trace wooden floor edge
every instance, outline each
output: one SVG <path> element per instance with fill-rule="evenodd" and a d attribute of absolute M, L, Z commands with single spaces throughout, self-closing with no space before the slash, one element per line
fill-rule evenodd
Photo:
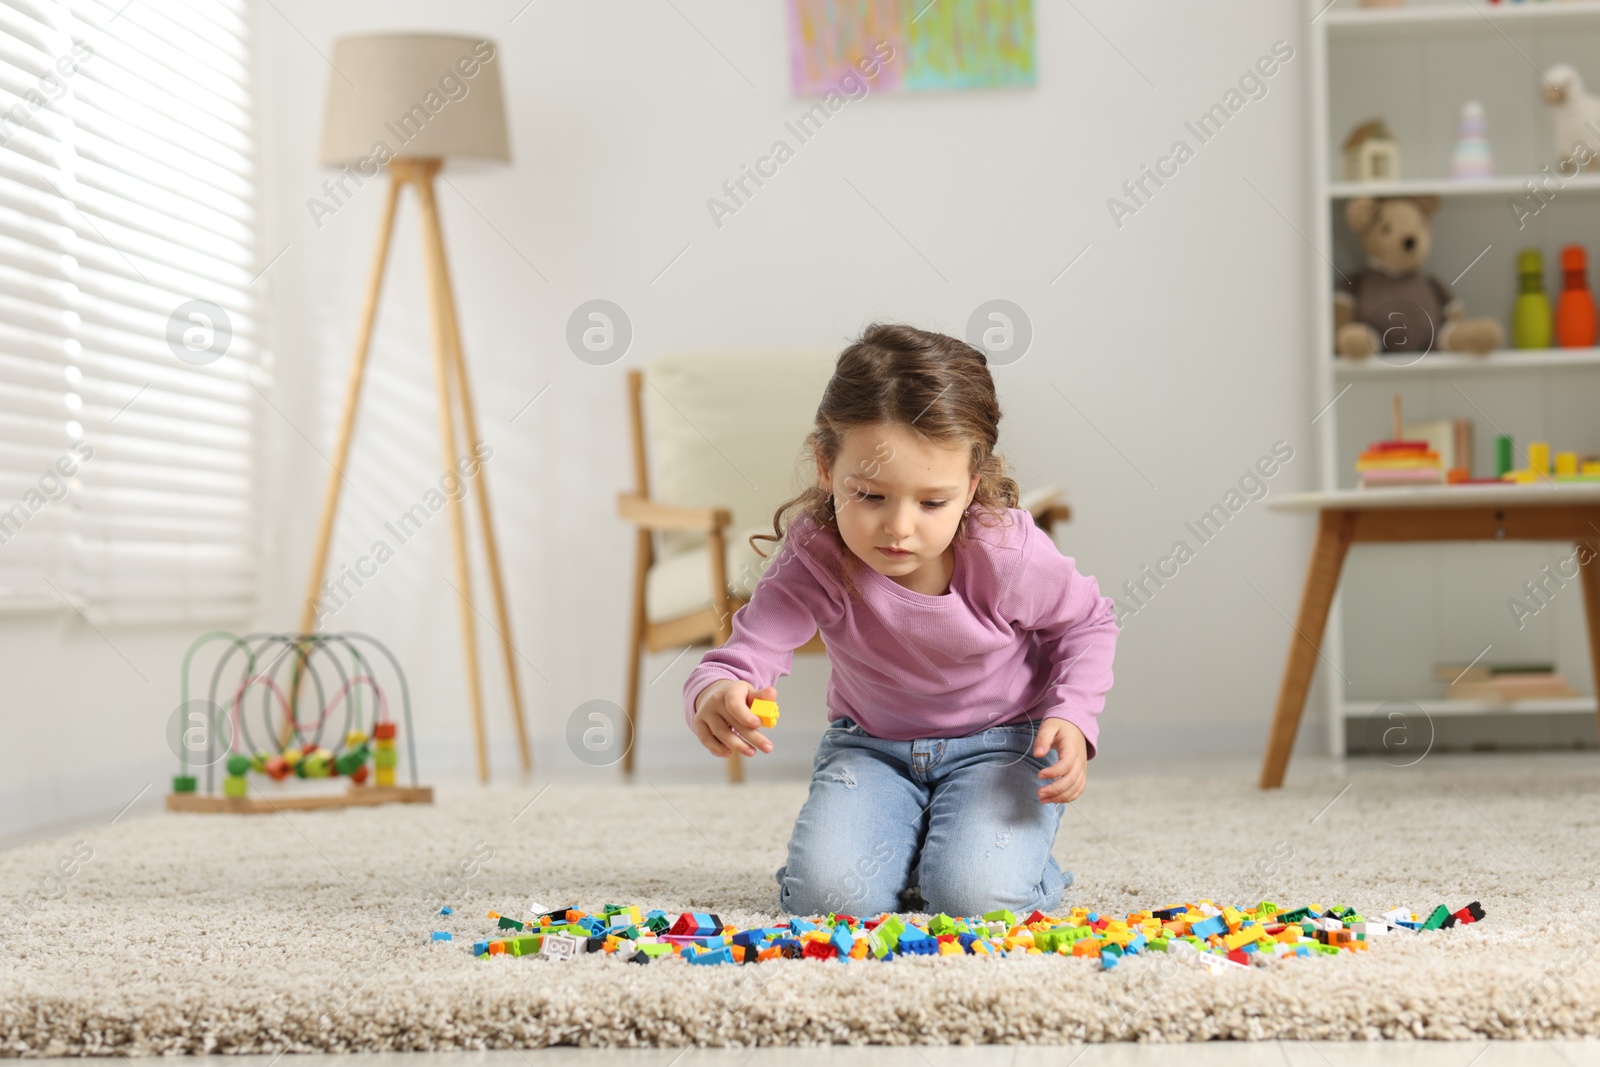
<path fill-rule="evenodd" d="M 390 803 L 433 803 L 432 786 L 412 787 L 356 787 L 344 794 L 272 798 L 260 797 L 233 798 L 199 793 L 169 793 L 166 798 L 166 810 L 176 812 L 235 813 L 269 813 L 285 810 L 310 810 L 368 806 Z"/>

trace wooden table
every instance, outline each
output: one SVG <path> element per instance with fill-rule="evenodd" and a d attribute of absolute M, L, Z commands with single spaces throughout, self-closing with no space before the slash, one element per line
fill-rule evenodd
<path fill-rule="evenodd" d="M 1281 787 L 1345 557 L 1351 544 L 1477 540 L 1562 541 L 1588 547 L 1591 564 L 1580 567 L 1591 660 L 1600 681 L 1600 560 L 1600 483 L 1550 483 L 1542 484 L 1473 485 L 1343 490 L 1297 494 L 1269 501 L 1270 508 L 1283 511 L 1317 511 L 1318 525 L 1260 775 L 1260 788 Z"/>

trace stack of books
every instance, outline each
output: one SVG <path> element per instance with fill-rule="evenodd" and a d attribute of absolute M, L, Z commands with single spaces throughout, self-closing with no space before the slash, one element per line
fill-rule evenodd
<path fill-rule="evenodd" d="M 1552 663 L 1485 663 L 1481 661 L 1470 666 L 1463 663 L 1437 663 L 1434 668 L 1435 679 L 1446 684 L 1448 698 L 1453 699 L 1499 702 L 1570 697 L 1578 695 Z"/>
<path fill-rule="evenodd" d="M 1396 486 L 1439 485 L 1445 483 L 1445 473 L 1440 454 L 1431 447 L 1427 441 L 1415 440 L 1389 440 L 1374 442 L 1360 456 L 1356 465 L 1361 488 Z"/>
<path fill-rule="evenodd" d="M 1439 455 L 1446 482 L 1453 484 L 1484 480 L 1472 478 L 1472 421 L 1464 418 L 1445 418 L 1405 424 L 1402 436 L 1407 441 L 1424 441 Z"/>

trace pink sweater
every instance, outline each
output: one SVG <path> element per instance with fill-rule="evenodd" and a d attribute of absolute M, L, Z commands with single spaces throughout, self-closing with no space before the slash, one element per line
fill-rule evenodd
<path fill-rule="evenodd" d="M 741 680 L 760 690 L 790 672 L 794 650 L 820 630 L 831 668 L 826 700 L 829 719 L 847 715 L 873 736 L 894 740 L 969 736 L 991 726 L 1055 717 L 1069 720 L 1083 732 L 1091 759 L 1097 749 L 1098 717 L 1113 679 L 1111 667 L 1118 630 L 1113 599 L 1100 596 L 1096 579 L 1081 574 L 1023 509 L 1010 509 L 1008 526 L 985 527 L 972 512 L 965 516 L 969 540 L 957 548 L 949 593 L 937 597 L 909 590 L 861 563 L 854 574 L 859 596 L 849 599 L 836 574 L 841 549 L 832 532 L 820 530 L 806 514 L 797 516 L 745 606 L 733 615 L 731 639 L 707 653 L 683 685 L 686 720 L 691 724 L 699 691 L 717 679 Z"/>

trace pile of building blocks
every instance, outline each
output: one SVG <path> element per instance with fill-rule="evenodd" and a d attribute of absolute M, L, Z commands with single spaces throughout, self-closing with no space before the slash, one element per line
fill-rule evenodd
<path fill-rule="evenodd" d="M 941 913 L 922 923 L 890 913 L 868 920 L 837 912 L 818 919 L 789 918 L 784 925 L 740 930 L 709 913 L 686 912 L 671 920 L 661 909 L 642 913 L 638 906 L 605 905 L 598 914 L 532 904 L 527 921 L 488 912 L 498 925 L 499 936 L 474 941 L 471 951 L 478 959 L 502 955 L 568 959 L 586 953 L 598 953 L 641 964 L 676 956 L 695 965 L 756 962 L 782 958 L 857 960 L 927 955 L 1006 956 L 1048 954 L 1086 958 L 1109 970 L 1125 956 L 1162 952 L 1217 972 L 1292 958 L 1365 951 L 1377 936 L 1436 930 L 1483 920 L 1484 911 L 1477 901 L 1453 911 L 1441 904 L 1424 917 L 1401 908 L 1366 917 L 1347 907 L 1324 908 L 1316 904 L 1290 909 L 1268 902 L 1241 909 L 1203 901 L 1132 913 L 1121 919 L 1079 907 L 1058 918 L 1035 912 L 1022 919 L 1006 909 L 958 919 Z"/>

